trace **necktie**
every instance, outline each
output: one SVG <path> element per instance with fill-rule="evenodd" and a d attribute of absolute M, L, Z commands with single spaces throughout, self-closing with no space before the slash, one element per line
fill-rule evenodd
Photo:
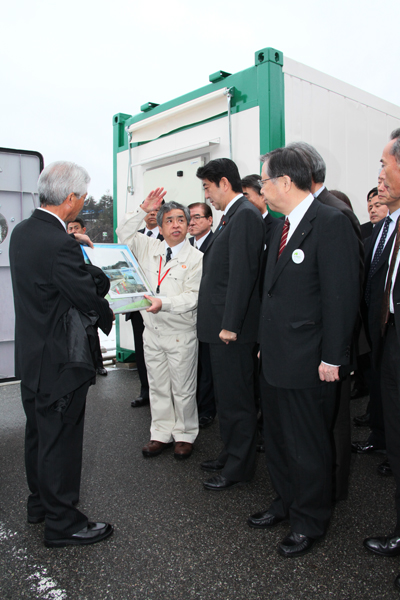
<path fill-rule="evenodd" d="M 166 263 L 168 263 L 170 259 L 171 261 L 172 255 L 172 251 L 170 247 L 167 247 L 166 254 Z"/>
<path fill-rule="evenodd" d="M 146 235 L 149 237 L 153 237 L 151 236 L 153 235 L 151 230 L 149 230 Z"/>
<path fill-rule="evenodd" d="M 392 220 L 389 214 L 385 219 L 380 240 L 375 252 L 368 274 L 367 283 L 365 291 L 365 301 L 368 307 L 370 303 L 371 287 L 371 283 L 372 277 L 377 267 L 380 258 L 384 249 L 388 232 L 389 226 Z"/>
<path fill-rule="evenodd" d="M 390 295 L 392 284 L 392 279 L 398 253 L 400 245 L 400 217 L 399 217 L 396 224 L 396 235 L 395 240 L 394 247 L 391 259 L 382 303 L 381 324 L 381 330 L 382 336 L 385 334 L 386 328 L 390 313 Z"/>
<path fill-rule="evenodd" d="M 289 228 L 290 227 L 290 223 L 287 217 L 286 217 L 282 232 L 279 249 L 277 260 L 278 260 L 285 246 L 286 246 Z"/>

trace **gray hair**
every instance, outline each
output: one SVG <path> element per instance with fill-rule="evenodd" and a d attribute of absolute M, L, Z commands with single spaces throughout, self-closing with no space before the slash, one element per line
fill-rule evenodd
<path fill-rule="evenodd" d="M 163 220 L 163 216 L 167 213 L 171 212 L 172 210 L 177 209 L 182 210 L 186 218 L 188 226 L 190 222 L 190 211 L 187 207 L 180 204 L 174 201 L 171 201 L 161 206 L 157 213 L 157 225 L 162 228 Z"/>
<path fill-rule="evenodd" d="M 394 156 L 396 160 L 400 167 L 400 128 L 393 130 L 390 136 L 391 141 L 392 140 L 396 140 L 391 149 L 390 154 Z"/>
<path fill-rule="evenodd" d="M 286 147 L 296 149 L 303 153 L 309 164 L 311 169 L 312 174 L 312 178 L 315 183 L 324 183 L 326 175 L 326 164 L 324 160 L 317 150 L 311 145 L 305 142 L 294 142 L 287 145 Z"/>
<path fill-rule="evenodd" d="M 88 172 L 83 168 L 74 163 L 65 161 L 59 161 L 49 164 L 42 172 L 38 180 L 38 189 L 40 204 L 44 206 L 49 205 L 57 206 L 62 204 L 69 194 L 73 193 L 79 198 L 86 194 L 90 178 Z"/>

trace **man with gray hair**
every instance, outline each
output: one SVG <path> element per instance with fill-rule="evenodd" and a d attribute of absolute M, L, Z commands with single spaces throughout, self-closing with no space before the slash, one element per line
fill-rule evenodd
<path fill-rule="evenodd" d="M 162 187 L 152 191 L 137 210 L 126 214 L 116 232 L 122 243 L 128 244 L 144 270 L 152 289 L 156 291 L 155 297 L 146 296 L 152 305 L 142 312 L 145 328 L 143 335 L 144 352 L 149 382 L 151 415 L 151 441 L 143 447 L 142 452 L 145 457 L 155 457 L 175 442 L 174 456 L 178 459 L 190 458 L 199 427 L 196 398 L 198 344 L 196 330 L 196 325 L 198 294 L 202 271 L 203 254 L 193 247 L 186 238 L 190 216 L 189 208 L 175 202 L 170 202 L 160 206 L 165 193 Z M 141 235 L 138 231 L 145 215 L 157 209 L 157 223 L 164 241 Z"/>
<path fill-rule="evenodd" d="M 95 379 L 95 369 L 92 358 L 90 339 L 95 333 L 94 326 L 99 326 L 107 335 L 111 330 L 113 314 L 107 301 L 98 294 L 94 280 L 85 268 L 82 252 L 74 237 L 67 235 L 65 222 L 74 220 L 83 207 L 90 178 L 85 169 L 71 162 L 56 162 L 47 166 L 39 177 L 38 188 L 41 207 L 14 228 L 10 242 L 10 260 L 16 318 L 15 339 L 16 376 L 21 380 L 21 395 L 26 418 L 25 455 L 27 479 L 30 492 L 27 505 L 28 523 L 35 524 L 45 521 L 45 546 L 60 547 L 68 545 L 84 545 L 98 542 L 112 534 L 113 528 L 108 523 L 93 523 L 74 506 L 79 500 L 85 406 L 88 388 Z"/>
<path fill-rule="evenodd" d="M 351 458 L 351 433 L 350 410 L 351 383 L 350 374 L 353 369 L 353 364 L 341 368 L 340 381 L 337 387 L 337 394 L 336 411 L 333 429 L 334 449 L 334 500 L 342 500 L 347 498 Z M 325 186 L 326 166 L 324 159 L 313 146 L 305 142 L 294 142 L 286 146 L 302 153 L 310 166 L 312 178 L 311 185 L 311 192 L 318 201 L 323 204 L 339 210 L 348 218 L 358 239 L 359 261 L 359 273 L 360 291 L 362 286 L 364 265 L 364 252 L 360 224 L 355 214 L 347 204 L 329 192 Z"/>

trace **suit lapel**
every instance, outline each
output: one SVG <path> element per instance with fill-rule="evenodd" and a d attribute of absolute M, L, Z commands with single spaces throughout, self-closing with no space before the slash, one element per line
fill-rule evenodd
<path fill-rule="evenodd" d="M 242 203 L 247 201 L 244 196 L 241 196 L 233 205 L 229 210 L 227 214 L 225 215 L 223 220 L 223 224 L 219 225 L 217 229 L 215 230 L 209 243 L 204 252 L 207 252 L 223 229 L 228 225 L 229 221 Z"/>
<path fill-rule="evenodd" d="M 268 278 L 269 287 L 273 286 L 275 282 L 280 275 L 287 264 L 291 259 L 293 251 L 301 247 L 307 237 L 313 228 L 312 222 L 316 215 L 318 208 L 318 204 L 314 201 L 305 214 L 284 248 L 280 257 L 277 261 L 276 256 L 277 258 L 284 221 L 281 226 L 276 226 L 277 232 L 270 247 L 270 256 L 269 260 L 276 261 L 274 266 L 270 269 L 272 270 L 271 277 Z"/>

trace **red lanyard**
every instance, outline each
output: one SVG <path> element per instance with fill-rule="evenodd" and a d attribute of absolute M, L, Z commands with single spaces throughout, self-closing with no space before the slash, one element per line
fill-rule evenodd
<path fill-rule="evenodd" d="M 160 292 L 160 286 L 162 282 L 168 273 L 169 273 L 170 269 L 169 268 L 161 279 L 160 279 L 162 263 L 162 256 L 160 256 L 160 263 L 158 275 L 158 283 L 157 287 L 156 292 L 158 295 Z"/>

